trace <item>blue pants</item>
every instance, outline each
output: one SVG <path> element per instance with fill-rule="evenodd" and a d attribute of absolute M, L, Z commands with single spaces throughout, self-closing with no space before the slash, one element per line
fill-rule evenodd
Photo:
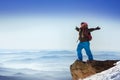
<path fill-rule="evenodd" d="M 77 52 L 78 60 L 81 60 L 82 62 L 83 58 L 82 53 L 82 49 L 84 48 L 88 57 L 89 60 L 93 60 L 93 56 L 90 49 L 90 45 L 89 41 L 85 42 L 80 42 L 77 47 Z"/>

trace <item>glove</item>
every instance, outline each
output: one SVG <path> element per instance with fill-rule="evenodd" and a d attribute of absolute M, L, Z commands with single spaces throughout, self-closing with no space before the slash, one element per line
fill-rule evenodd
<path fill-rule="evenodd" d="M 95 28 L 98 30 L 102 29 L 98 26 Z"/>
<path fill-rule="evenodd" d="M 79 28 L 76 26 L 75 30 L 79 31 Z"/>

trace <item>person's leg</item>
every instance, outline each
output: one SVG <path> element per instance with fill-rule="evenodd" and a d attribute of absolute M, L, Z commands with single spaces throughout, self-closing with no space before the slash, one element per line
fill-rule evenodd
<path fill-rule="evenodd" d="M 81 61 L 83 60 L 82 51 L 83 47 L 81 42 L 80 42 L 77 47 L 77 52 L 78 60 L 82 60 Z"/>
<path fill-rule="evenodd" d="M 88 57 L 89 60 L 93 60 L 93 56 L 90 49 L 90 43 L 88 42 L 84 42 L 84 48 Z"/>

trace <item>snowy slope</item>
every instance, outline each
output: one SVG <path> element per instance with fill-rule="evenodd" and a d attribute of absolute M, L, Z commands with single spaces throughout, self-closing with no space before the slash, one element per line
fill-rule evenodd
<path fill-rule="evenodd" d="M 115 66 L 107 70 L 100 73 L 98 73 L 83 80 L 120 80 L 120 61 L 116 63 Z"/>

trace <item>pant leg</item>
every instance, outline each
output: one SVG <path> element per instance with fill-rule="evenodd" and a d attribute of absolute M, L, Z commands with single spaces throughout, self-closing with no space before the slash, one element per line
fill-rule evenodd
<path fill-rule="evenodd" d="M 80 42 L 77 47 L 77 52 L 78 60 L 82 60 L 81 61 L 83 60 L 82 51 L 83 47 L 81 42 Z"/>
<path fill-rule="evenodd" d="M 90 43 L 88 42 L 84 42 L 85 44 L 84 43 L 84 48 L 88 57 L 89 60 L 93 60 L 93 56 L 90 49 Z"/>

